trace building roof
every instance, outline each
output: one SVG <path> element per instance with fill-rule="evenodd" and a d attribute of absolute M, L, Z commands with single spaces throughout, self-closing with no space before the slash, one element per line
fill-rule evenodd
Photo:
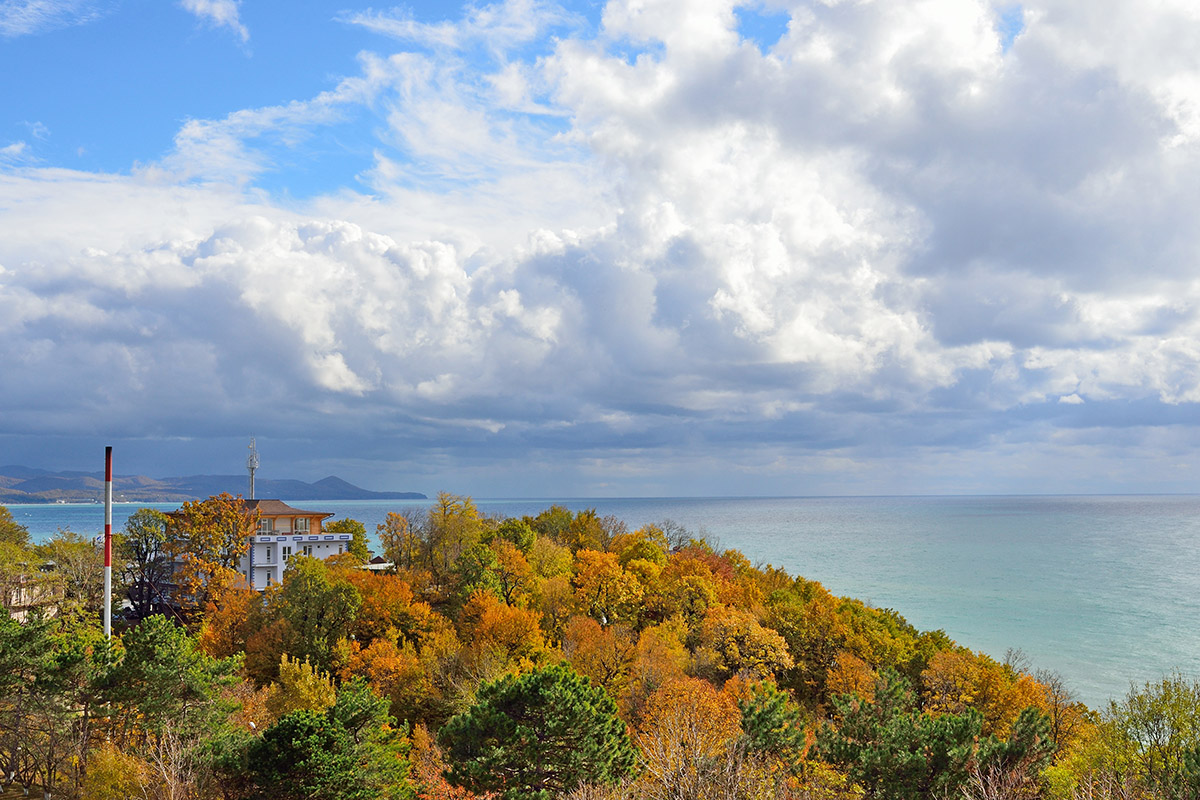
<path fill-rule="evenodd" d="M 312 516 L 324 519 L 335 515 L 328 513 L 302 510 L 290 506 L 280 500 L 274 499 L 256 499 L 252 500 L 242 499 L 244 505 L 251 513 L 256 511 L 262 516 Z"/>

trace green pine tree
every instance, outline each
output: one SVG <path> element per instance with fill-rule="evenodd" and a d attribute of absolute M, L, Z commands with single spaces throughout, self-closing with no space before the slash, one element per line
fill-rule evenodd
<path fill-rule="evenodd" d="M 517 676 L 509 675 L 480 687 L 474 706 L 449 721 L 438 736 L 452 765 L 448 777 L 451 782 L 479 793 L 495 793 L 506 800 L 546 800 L 569 792 L 583 784 L 611 784 L 632 771 L 637 757 L 610 695 L 562 663 Z"/>

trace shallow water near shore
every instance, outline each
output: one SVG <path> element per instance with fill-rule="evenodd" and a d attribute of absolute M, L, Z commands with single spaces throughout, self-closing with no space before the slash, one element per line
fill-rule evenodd
<path fill-rule="evenodd" d="M 1002 658 L 1009 647 L 1022 649 L 1034 667 L 1059 671 L 1083 701 L 1097 708 L 1128 691 L 1131 680 L 1139 685 L 1174 670 L 1200 678 L 1200 496 L 1036 496 L 785 498 L 603 498 L 475 500 L 481 512 L 506 516 L 535 514 L 553 504 L 620 517 L 632 528 L 669 518 L 745 554 L 753 563 L 774 565 L 823 584 L 833 592 L 897 610 L 919 629 L 942 629 L 962 645 Z M 103 531 L 102 505 L 11 505 L 12 515 L 40 542 L 62 527 L 89 536 Z M 388 511 L 429 505 L 429 501 L 288 501 L 293 506 L 361 520 L 371 533 Z M 116 504 L 113 521 L 116 531 L 141 504 Z"/>

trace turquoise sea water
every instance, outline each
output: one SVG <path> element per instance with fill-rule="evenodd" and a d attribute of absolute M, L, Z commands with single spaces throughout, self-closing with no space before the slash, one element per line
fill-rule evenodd
<path fill-rule="evenodd" d="M 1059 671 L 1082 700 L 1096 708 L 1127 691 L 1131 681 L 1142 683 L 1177 669 L 1191 676 L 1200 675 L 1200 496 L 967 497 L 529 499 L 476 501 L 482 512 L 508 516 L 535 514 L 555 503 L 577 510 L 589 508 L 624 519 L 631 528 L 669 518 L 743 552 L 754 562 L 779 566 L 824 584 L 836 594 L 858 597 L 876 606 L 895 608 L 920 629 L 943 629 L 959 643 L 1002 659 L 1008 648 L 1021 648 L 1035 667 Z M 9 510 L 40 541 L 64 526 L 87 535 L 103 530 L 103 508 L 97 505 L 12 505 Z M 290 504 L 358 519 L 372 531 L 389 510 L 428 505 L 428 501 L 309 501 Z M 118 530 L 137 504 L 114 506 L 114 528 Z"/>

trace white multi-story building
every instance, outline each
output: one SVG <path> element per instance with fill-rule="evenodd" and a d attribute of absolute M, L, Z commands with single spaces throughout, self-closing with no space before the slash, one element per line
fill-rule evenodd
<path fill-rule="evenodd" d="M 288 559 L 295 555 L 305 555 L 321 559 L 347 551 L 352 537 L 347 533 L 325 533 L 321 523 L 333 514 L 296 509 L 278 500 L 243 500 L 248 512 L 258 515 L 259 525 L 256 534 L 252 536 L 247 554 L 242 557 L 239 569 L 251 587 L 261 591 L 281 581 Z"/>

